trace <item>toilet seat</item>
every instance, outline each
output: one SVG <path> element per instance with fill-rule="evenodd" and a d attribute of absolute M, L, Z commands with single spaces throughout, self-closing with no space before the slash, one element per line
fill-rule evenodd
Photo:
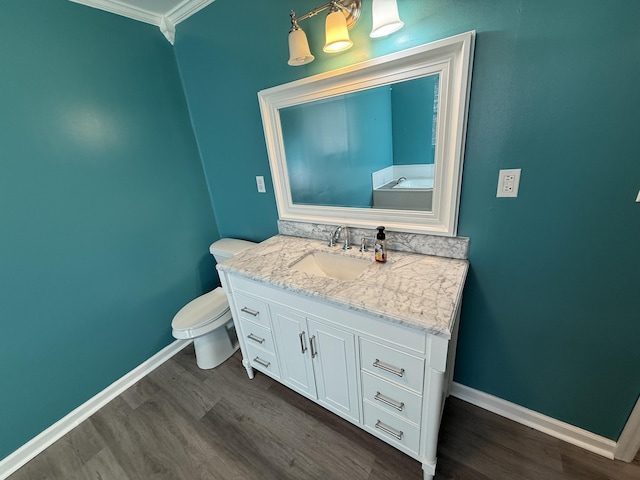
<path fill-rule="evenodd" d="M 228 302 L 226 295 L 222 288 L 218 287 L 212 291 L 201 296 L 193 300 L 183 307 L 175 316 L 171 325 L 173 329 L 172 333 L 175 338 L 180 339 L 189 339 L 201 336 L 218 328 L 230 321 L 232 319 Z"/>

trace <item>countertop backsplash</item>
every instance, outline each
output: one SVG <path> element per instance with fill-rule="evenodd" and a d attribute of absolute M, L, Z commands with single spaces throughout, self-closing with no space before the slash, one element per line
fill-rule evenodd
<path fill-rule="evenodd" d="M 464 260 L 468 259 L 469 238 L 463 237 L 448 237 L 424 234 L 401 232 L 396 232 L 392 230 L 385 230 L 388 250 L 394 250 Z M 280 234 L 284 235 L 324 240 L 328 241 L 331 233 L 338 225 L 330 225 L 315 223 L 298 222 L 283 220 L 278 220 L 278 229 Z M 350 239 L 353 248 L 359 248 L 361 240 L 365 236 L 367 248 L 372 250 L 376 232 L 375 228 L 370 229 L 354 228 L 349 227 Z"/>

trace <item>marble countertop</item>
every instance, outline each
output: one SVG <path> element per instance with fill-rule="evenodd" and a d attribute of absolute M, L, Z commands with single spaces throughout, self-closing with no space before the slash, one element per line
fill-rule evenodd
<path fill-rule="evenodd" d="M 461 301 L 463 288 L 468 268 L 468 261 L 399 251 L 388 251 L 388 262 L 382 264 L 374 261 L 372 248 L 367 252 L 359 252 L 357 246 L 345 252 L 339 247 L 328 247 L 325 241 L 281 235 L 277 235 L 217 265 L 218 270 L 239 275 L 266 284 L 271 285 L 357 311 L 370 314 L 389 321 L 445 337 L 450 338 L 455 318 L 456 307 Z M 295 270 L 289 267 L 314 250 L 371 260 L 371 264 L 354 281 L 344 281 L 313 275 Z"/>

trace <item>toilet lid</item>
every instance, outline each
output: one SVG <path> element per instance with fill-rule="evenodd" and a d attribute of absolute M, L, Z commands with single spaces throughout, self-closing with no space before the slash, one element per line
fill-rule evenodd
<path fill-rule="evenodd" d="M 172 322 L 172 328 L 178 330 L 182 330 L 205 326 L 226 314 L 229 310 L 229 304 L 225 293 L 223 289 L 219 287 L 212 291 L 193 300 L 182 308 L 175 316 Z"/>

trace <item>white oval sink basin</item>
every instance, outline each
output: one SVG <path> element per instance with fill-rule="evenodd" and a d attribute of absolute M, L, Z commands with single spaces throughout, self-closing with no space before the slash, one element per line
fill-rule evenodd
<path fill-rule="evenodd" d="M 315 251 L 305 256 L 290 266 L 295 270 L 306 273 L 323 277 L 346 281 L 352 281 L 362 273 L 371 263 L 371 261 L 363 259 L 319 251 Z"/>

